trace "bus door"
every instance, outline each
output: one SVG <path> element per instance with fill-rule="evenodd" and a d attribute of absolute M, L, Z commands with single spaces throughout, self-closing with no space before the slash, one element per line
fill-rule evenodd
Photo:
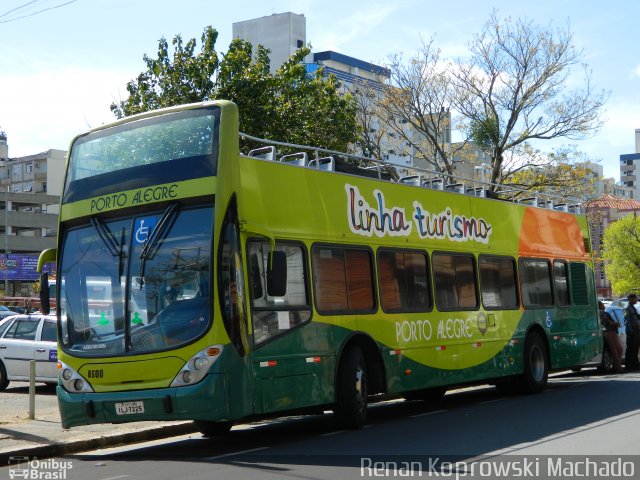
<path fill-rule="evenodd" d="M 326 373 L 332 370 L 323 339 L 327 337 L 316 330 L 323 327 L 311 323 L 311 308 L 308 287 L 305 249 L 303 245 L 292 243 L 275 243 L 276 259 L 271 255 L 271 241 L 261 238 L 251 240 L 247 243 L 252 332 L 254 351 L 252 355 L 252 368 L 256 383 L 255 402 L 262 413 L 297 408 L 324 403 L 326 390 L 322 385 L 327 381 Z M 278 261 L 280 265 L 280 272 L 276 273 Z"/>
<path fill-rule="evenodd" d="M 218 295 L 224 326 L 231 343 L 230 348 L 234 348 L 237 353 L 230 362 L 227 377 L 229 396 L 230 414 L 233 419 L 258 412 L 254 403 L 254 386 L 249 355 L 251 346 L 249 339 L 250 333 L 250 327 L 247 316 L 245 284 L 240 236 L 235 197 L 230 203 L 223 221 L 218 254 L 218 265 L 217 269 L 218 283 Z"/>

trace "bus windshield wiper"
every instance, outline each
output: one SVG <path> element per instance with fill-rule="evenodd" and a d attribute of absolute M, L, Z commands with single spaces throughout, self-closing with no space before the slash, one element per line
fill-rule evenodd
<path fill-rule="evenodd" d="M 121 256 L 121 250 L 116 243 L 112 235 L 108 230 L 106 226 L 96 217 L 91 217 L 90 220 L 93 226 L 96 230 L 99 236 L 109 251 L 112 256 Z"/>
<path fill-rule="evenodd" d="M 177 203 L 171 203 L 165 210 L 157 225 L 147 239 L 139 256 L 140 260 L 140 269 L 139 273 L 140 283 L 140 290 L 144 284 L 144 274 L 146 261 L 151 255 L 153 249 L 158 242 L 158 240 L 164 236 L 168 227 L 172 224 L 174 219 L 177 214 Z"/>

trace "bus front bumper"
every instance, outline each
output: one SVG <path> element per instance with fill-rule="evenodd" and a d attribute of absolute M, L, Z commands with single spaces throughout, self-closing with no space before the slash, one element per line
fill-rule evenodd
<path fill-rule="evenodd" d="M 144 421 L 207 420 L 216 421 L 227 420 L 229 416 L 228 389 L 225 374 L 209 374 L 199 383 L 191 386 L 173 387 L 159 389 L 98 393 L 70 393 L 58 384 L 57 394 L 63 429 L 81 425 L 104 423 L 122 423 Z"/>

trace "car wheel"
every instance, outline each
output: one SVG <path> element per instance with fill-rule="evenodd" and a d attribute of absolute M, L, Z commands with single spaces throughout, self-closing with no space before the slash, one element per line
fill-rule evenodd
<path fill-rule="evenodd" d="M 602 361 L 599 370 L 603 373 L 609 373 L 613 371 L 613 358 L 610 352 L 608 347 L 604 347 L 602 355 Z"/>
<path fill-rule="evenodd" d="M 348 349 L 345 353 L 339 368 L 337 380 L 337 400 L 335 408 L 335 414 L 342 428 L 347 428 L 358 429 L 365 425 L 367 413 L 367 397 L 368 391 L 366 367 L 366 363 L 361 350 L 358 346 Z"/>
<path fill-rule="evenodd" d="M 6 389 L 9 384 L 9 380 L 8 379 L 6 370 L 3 363 L 0 360 L 0 391 L 2 391 Z"/>

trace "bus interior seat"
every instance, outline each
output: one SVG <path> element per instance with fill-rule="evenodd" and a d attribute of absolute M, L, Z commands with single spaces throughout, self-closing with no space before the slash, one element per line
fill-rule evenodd
<path fill-rule="evenodd" d="M 296 153 L 282 156 L 279 160 L 280 162 L 297 165 L 302 166 L 307 166 L 308 162 L 308 156 L 306 152 L 300 152 Z"/>
<path fill-rule="evenodd" d="M 258 148 L 249 151 L 248 156 L 268 160 L 275 160 L 276 156 L 276 150 L 274 146 L 267 146 L 265 147 Z"/>

